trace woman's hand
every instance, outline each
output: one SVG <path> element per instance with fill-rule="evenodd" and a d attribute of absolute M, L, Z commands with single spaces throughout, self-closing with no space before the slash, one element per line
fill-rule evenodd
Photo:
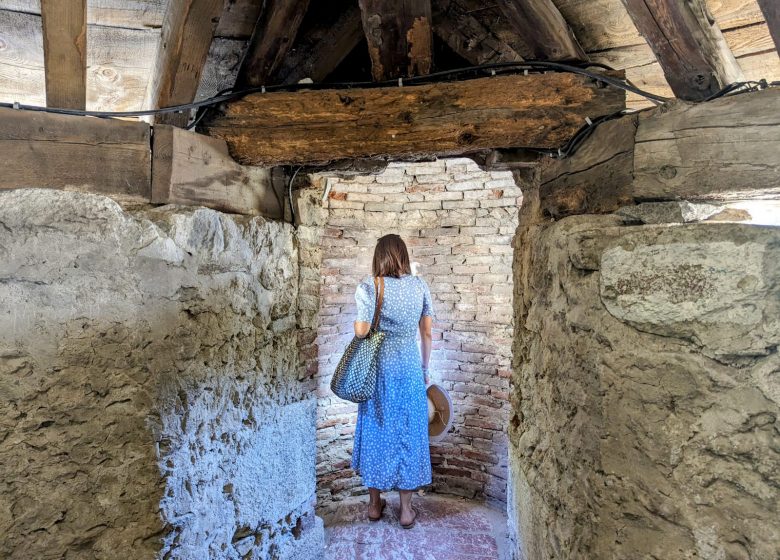
<path fill-rule="evenodd" d="M 422 369 L 424 378 L 424 382 L 426 386 L 427 387 L 429 383 L 429 371 L 427 367 L 423 367 Z"/>

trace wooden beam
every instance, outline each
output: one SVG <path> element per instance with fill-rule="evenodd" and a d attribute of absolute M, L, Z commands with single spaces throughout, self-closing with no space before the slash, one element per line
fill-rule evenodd
<path fill-rule="evenodd" d="M 497 0 L 501 10 L 516 30 L 521 41 L 526 43 L 531 54 L 528 58 L 540 60 L 587 60 L 587 56 L 579 44 L 569 26 L 552 0 Z"/>
<path fill-rule="evenodd" d="M 560 147 L 581 127 L 586 118 L 617 112 L 624 107 L 624 92 L 610 87 L 598 88 L 592 79 L 572 74 L 542 74 L 501 76 L 450 83 L 438 83 L 416 86 L 339 90 L 326 90 L 253 94 L 226 105 L 204 123 L 204 128 L 209 134 L 226 140 L 234 158 L 245 164 L 261 165 L 325 163 L 346 158 L 396 158 L 462 154 L 495 147 Z"/>
<path fill-rule="evenodd" d="M 780 195 L 780 90 L 772 88 L 761 91 L 725 98 L 702 104 L 693 105 L 684 103 L 643 114 L 639 120 L 634 157 L 634 187 L 636 200 L 705 199 L 721 199 Z"/>
<path fill-rule="evenodd" d="M 676 0 L 622 0 L 637 28 L 647 41 L 661 66 L 672 91 L 681 99 L 696 101 L 705 99 L 732 82 L 745 80 L 743 74 L 714 19 L 709 13 L 704 0 L 690 0 L 683 2 Z"/>
<path fill-rule="evenodd" d="M 383 81 L 388 79 L 429 74 L 432 66 L 432 50 L 431 9 L 430 0 L 359 0 L 364 30 L 372 63 L 372 74 L 375 81 Z"/>
<path fill-rule="evenodd" d="M 237 87 L 258 86 L 266 84 L 269 77 L 276 69 L 284 58 L 292 45 L 309 4 L 309 0 L 268 0 L 257 22 L 238 74 Z"/>
<path fill-rule="evenodd" d="M 780 2 L 777 0 L 758 0 L 758 3 L 761 9 L 775 45 L 776 50 L 780 53 Z"/>
<path fill-rule="evenodd" d="M 224 0 L 170 0 L 163 23 L 155 71 L 150 80 L 147 97 L 150 107 L 159 108 L 189 103 L 194 100 L 213 35 L 223 9 Z M 170 113 L 155 117 L 155 122 L 183 126 L 188 123 L 189 113 Z"/>
<path fill-rule="evenodd" d="M 243 167 L 230 158 L 225 141 L 166 125 L 154 125 L 154 148 L 153 153 L 151 202 L 158 204 L 200 205 L 226 212 L 254 215 L 259 214 L 279 219 L 284 213 L 272 188 L 270 168 Z"/>
<path fill-rule="evenodd" d="M 85 110 L 86 106 L 87 28 L 87 9 L 86 0 L 41 0 L 41 13 L 43 33 L 43 46 L 45 65 L 46 106 L 51 107 Z"/>
<path fill-rule="evenodd" d="M 452 0 L 433 0 L 432 5 L 434 11 L 433 20 L 433 32 L 443 39 L 455 53 L 474 65 L 502 62 L 522 61 L 522 57 L 507 44 L 494 35 L 490 30 L 486 28 L 459 3 Z"/>
<path fill-rule="evenodd" d="M 0 151 L 3 155 L 3 171 L 0 175 L 0 189 L 31 187 L 46 188 L 65 188 L 138 198 L 148 201 L 151 190 L 150 127 L 146 123 L 55 114 L 0 108 Z"/>
<path fill-rule="evenodd" d="M 333 22 L 329 20 L 316 22 L 311 29 L 302 29 L 288 55 L 281 63 L 271 82 L 276 83 L 293 84 L 305 78 L 309 78 L 316 83 L 323 81 L 361 41 L 363 34 L 360 8 L 355 4 L 351 4 Z"/>

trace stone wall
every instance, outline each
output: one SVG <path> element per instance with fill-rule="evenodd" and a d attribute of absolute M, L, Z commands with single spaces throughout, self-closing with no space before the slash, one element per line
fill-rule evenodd
<path fill-rule="evenodd" d="M 516 557 L 527 560 L 617 558 L 712 559 L 770 560 L 777 557 L 780 528 L 777 504 L 780 481 L 780 361 L 777 351 L 780 338 L 780 228 L 727 222 L 749 218 L 749 214 L 685 201 L 632 204 L 643 193 L 633 185 L 633 135 L 620 132 L 637 130 L 634 118 L 601 128 L 573 159 L 543 167 L 533 186 L 524 187 L 525 198 L 515 242 L 515 336 L 511 403 L 509 512 Z"/>
<path fill-rule="evenodd" d="M 308 398 L 315 389 L 300 363 L 297 340 L 299 267 L 296 235 L 289 225 L 257 218 L 232 217 L 209 210 L 166 207 L 125 209 L 103 196 L 43 190 L 19 190 L 0 193 L 0 415 L 0 555 L 4 558 L 155 558 L 316 558 L 322 546 L 322 524 L 314 515 L 314 401 Z"/>
<path fill-rule="evenodd" d="M 432 446 L 433 490 L 489 500 L 502 504 L 505 500 L 507 459 L 506 428 L 509 415 L 508 386 L 512 324 L 511 291 L 511 239 L 515 228 L 521 193 L 509 172 L 483 172 L 469 159 L 450 159 L 424 163 L 393 163 L 380 173 L 343 179 L 330 175 L 314 176 L 314 188 L 301 191 L 298 205 L 303 229 L 318 246 L 321 271 L 319 322 L 315 344 L 310 353 L 311 371 L 318 370 L 318 505 L 324 508 L 346 496 L 364 492 L 359 478 L 349 468 L 357 406 L 334 397 L 329 387 L 333 371 L 353 333 L 356 284 L 371 273 L 370 265 L 376 240 L 386 233 L 399 233 L 407 243 L 413 260 L 431 288 L 436 315 L 430 380 L 446 387 L 454 399 L 455 415 L 453 428 L 444 441 Z"/>

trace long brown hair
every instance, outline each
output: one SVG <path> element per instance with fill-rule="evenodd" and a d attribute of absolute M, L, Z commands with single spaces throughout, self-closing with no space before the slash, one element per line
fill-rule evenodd
<path fill-rule="evenodd" d="M 411 274 L 411 269 L 408 251 L 405 242 L 396 234 L 389 234 L 380 238 L 377 242 L 373 257 L 372 270 L 374 276 L 389 276 L 398 278 L 404 274 Z"/>

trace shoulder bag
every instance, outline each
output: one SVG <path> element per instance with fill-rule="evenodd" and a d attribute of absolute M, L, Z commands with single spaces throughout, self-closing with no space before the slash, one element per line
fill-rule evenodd
<path fill-rule="evenodd" d="M 364 402 L 371 399 L 375 394 L 378 370 L 378 356 L 381 344 L 385 337 L 385 333 L 379 331 L 380 314 L 383 300 L 384 278 L 374 278 L 376 301 L 374 314 L 371 326 L 367 335 L 363 338 L 355 336 L 347 347 L 335 370 L 331 383 L 331 390 L 340 398 L 357 403 Z"/>

